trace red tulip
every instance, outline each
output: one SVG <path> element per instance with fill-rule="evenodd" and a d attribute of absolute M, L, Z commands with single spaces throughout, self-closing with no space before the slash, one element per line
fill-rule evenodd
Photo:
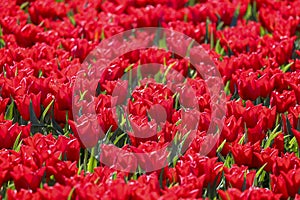
<path fill-rule="evenodd" d="M 28 95 L 18 96 L 16 97 L 15 102 L 21 115 L 24 120 L 29 121 L 30 119 L 30 102 L 32 102 L 33 110 L 37 118 L 39 118 L 41 114 L 41 108 L 40 110 L 41 100 L 41 93 L 40 93 L 36 95 L 32 93 Z"/>
<path fill-rule="evenodd" d="M 23 188 L 24 189 L 30 189 L 34 191 L 36 191 L 39 187 L 45 172 L 45 167 L 42 167 L 36 171 L 29 168 L 23 165 L 16 165 L 10 173 L 14 181 L 15 186 L 18 191 Z"/>

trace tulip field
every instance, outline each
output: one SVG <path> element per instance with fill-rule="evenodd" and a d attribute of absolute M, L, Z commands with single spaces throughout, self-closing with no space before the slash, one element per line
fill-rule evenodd
<path fill-rule="evenodd" d="M 260 199 L 273 200 L 300 200 L 300 0 L 75 0 L 0 0 L 0 200 L 48 200 L 139 199 L 160 200 L 169 199 L 256 200 Z"/>

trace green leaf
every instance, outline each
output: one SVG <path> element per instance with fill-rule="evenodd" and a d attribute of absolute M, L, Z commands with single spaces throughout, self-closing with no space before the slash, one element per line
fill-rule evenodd
<path fill-rule="evenodd" d="M 175 110 L 178 110 L 180 105 L 180 101 L 179 103 L 180 99 L 180 96 L 178 92 L 176 92 L 173 97 L 174 99 L 175 97 L 174 101 L 175 99 Z M 178 122 L 176 122 L 176 127 L 178 124 Z M 181 119 L 180 122 L 181 124 Z"/>
<path fill-rule="evenodd" d="M 208 17 L 206 19 L 206 27 L 205 40 L 205 44 L 207 44 L 209 40 L 209 27 L 208 27 L 210 23 L 210 21 Z"/>
<path fill-rule="evenodd" d="M 6 43 L 5 42 L 1 37 L 0 40 L 0 49 L 4 47 L 5 47 Z"/>
<path fill-rule="evenodd" d="M 270 134 L 264 146 L 264 148 L 270 147 L 270 146 L 272 142 L 281 132 L 282 131 L 276 132 L 280 126 L 281 125 L 277 125 L 277 126 Z"/>
<path fill-rule="evenodd" d="M 1 25 L 0 26 L 0 37 L 4 36 L 3 35 L 3 33 Z"/>
<path fill-rule="evenodd" d="M 257 17 L 258 13 L 257 12 L 257 8 L 256 1 L 253 2 L 252 11 L 252 16 L 253 20 L 257 21 Z"/>
<path fill-rule="evenodd" d="M 232 154 L 228 154 L 225 159 L 224 166 L 228 168 L 229 168 L 233 165 L 231 164 L 234 164 L 234 160 L 232 156 L 230 155 Z"/>
<path fill-rule="evenodd" d="M 261 37 L 265 35 L 266 35 L 266 29 L 265 31 L 264 27 L 260 26 L 260 35 Z"/>
<path fill-rule="evenodd" d="M 226 138 L 219 146 L 217 149 L 218 154 L 220 152 L 221 152 L 226 142 Z"/>
<path fill-rule="evenodd" d="M 190 57 L 190 53 L 192 46 L 193 48 L 194 41 L 193 39 L 188 46 L 187 48 L 186 57 Z"/>
<path fill-rule="evenodd" d="M 245 20 L 249 20 L 251 18 L 252 14 L 252 7 L 251 3 L 249 3 L 247 9 L 246 13 L 244 17 Z"/>
<path fill-rule="evenodd" d="M 14 101 L 12 101 L 12 102 L 8 107 L 7 112 L 6 110 L 5 117 L 4 116 L 5 120 L 12 120 L 13 118 L 14 105 Z"/>
<path fill-rule="evenodd" d="M 41 121 L 44 121 L 46 115 L 49 110 L 53 104 L 54 102 L 54 98 L 45 109 L 42 114 L 41 119 Z"/>
<path fill-rule="evenodd" d="M 30 121 L 31 121 L 33 125 L 40 125 L 41 124 L 39 120 L 38 120 L 34 111 L 33 105 L 31 99 L 30 102 L 29 110 L 30 114 Z"/>
<path fill-rule="evenodd" d="M 79 176 L 82 170 L 83 166 L 83 165 L 82 164 L 80 165 L 79 166 L 77 173 Z"/>
<path fill-rule="evenodd" d="M 189 0 L 188 3 L 189 6 L 194 6 L 196 2 L 195 0 Z"/>
<path fill-rule="evenodd" d="M 210 35 L 210 48 L 213 49 L 214 47 L 214 39 L 213 30 Z"/>
<path fill-rule="evenodd" d="M 43 71 L 40 69 L 39 71 L 38 78 L 41 78 L 43 74 Z"/>
<path fill-rule="evenodd" d="M 30 2 L 25 2 L 21 4 L 20 9 L 23 10 L 24 10 L 28 7 L 29 3 Z"/>
<path fill-rule="evenodd" d="M 113 172 L 111 178 L 112 180 L 116 180 L 117 176 L 117 172 Z"/>
<path fill-rule="evenodd" d="M 114 132 L 110 131 L 112 130 L 112 126 L 110 126 L 105 135 L 103 139 L 103 143 L 108 144 Z"/>
<path fill-rule="evenodd" d="M 67 15 L 69 19 L 73 26 L 76 26 L 76 22 L 74 18 L 74 14 L 73 11 L 71 11 L 67 13 Z"/>
<path fill-rule="evenodd" d="M 20 141 L 20 139 L 22 132 L 20 132 L 17 137 L 13 145 L 13 151 L 14 149 L 17 153 L 19 151 L 22 141 Z"/>
<path fill-rule="evenodd" d="M 246 136 L 246 134 L 244 134 L 239 141 L 238 144 L 243 144 L 245 140 Z"/>
<path fill-rule="evenodd" d="M 126 73 L 131 70 L 134 65 L 135 64 L 131 64 L 123 71 Z"/>
<path fill-rule="evenodd" d="M 230 95 L 230 80 L 228 81 L 227 82 L 225 86 L 224 90 L 226 94 L 226 95 Z"/>
<path fill-rule="evenodd" d="M 68 196 L 68 200 L 71 200 L 75 189 L 75 187 L 73 187 L 70 192 Z"/>
<path fill-rule="evenodd" d="M 286 124 L 288 133 L 292 138 L 294 135 L 292 131 L 292 126 L 287 116 L 286 117 Z"/>
<path fill-rule="evenodd" d="M 218 22 L 217 29 L 217 30 L 221 30 L 224 24 L 224 22 L 222 20 L 219 24 Z"/>
<path fill-rule="evenodd" d="M 253 186 L 258 186 L 258 177 L 260 176 L 264 169 L 267 164 L 266 162 L 262 167 L 260 167 L 258 171 L 257 171 L 254 179 Z"/>
<path fill-rule="evenodd" d="M 51 122 L 52 126 L 56 132 L 58 134 L 63 135 L 63 133 L 64 133 L 62 128 L 61 127 L 56 121 L 54 118 L 54 116 L 51 120 L 52 124 Z"/>
<path fill-rule="evenodd" d="M 237 9 L 236 9 L 233 17 L 230 25 L 232 28 L 232 26 L 236 26 L 237 24 L 239 14 L 240 10 L 240 5 L 238 5 Z"/>
<path fill-rule="evenodd" d="M 246 189 L 247 183 L 246 179 L 247 181 L 247 171 L 245 171 L 244 174 L 244 178 L 242 187 L 242 191 L 245 191 Z"/>
<path fill-rule="evenodd" d="M 160 187 L 163 188 L 163 183 L 164 177 L 163 179 L 164 175 L 164 168 L 162 168 L 160 174 L 159 179 Z"/>
<path fill-rule="evenodd" d="M 101 40 L 104 40 L 105 38 L 105 34 L 104 29 L 102 29 L 101 36 Z"/>
<path fill-rule="evenodd" d="M 117 145 L 117 144 L 120 140 L 122 138 L 127 135 L 126 134 L 124 131 L 124 133 L 120 135 L 115 139 L 113 143 L 115 144 L 113 145 Z"/>
<path fill-rule="evenodd" d="M 167 46 L 166 37 L 164 34 L 163 38 L 158 41 L 158 44 L 159 48 L 162 48 L 167 50 L 168 49 Z"/>
<path fill-rule="evenodd" d="M 87 170 L 92 173 L 94 170 L 94 169 L 97 165 L 97 160 L 95 158 L 95 148 L 92 148 L 91 150 L 91 154 L 90 158 L 88 162 Z"/>
<path fill-rule="evenodd" d="M 80 97 L 79 101 L 85 100 L 84 99 L 84 97 L 88 91 L 89 90 L 86 90 L 82 93 L 80 90 Z"/>
<path fill-rule="evenodd" d="M 175 62 L 171 64 L 170 64 L 165 72 L 164 72 L 162 80 L 162 83 L 165 83 L 167 75 L 172 68 L 174 65 L 175 67 L 176 62 Z"/>
<path fill-rule="evenodd" d="M 279 67 L 281 68 L 281 69 L 284 73 L 287 72 L 294 63 L 295 62 L 292 62 L 284 66 Z"/>
<path fill-rule="evenodd" d="M 186 14 L 188 13 L 184 14 L 184 18 L 183 21 L 186 22 L 188 21 L 188 14 Z"/>
<path fill-rule="evenodd" d="M 216 53 L 220 54 L 222 48 L 220 44 L 220 39 L 218 39 L 216 43 L 215 49 Z"/>

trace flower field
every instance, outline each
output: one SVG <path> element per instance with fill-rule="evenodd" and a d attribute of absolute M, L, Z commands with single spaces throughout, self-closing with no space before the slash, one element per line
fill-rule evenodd
<path fill-rule="evenodd" d="M 14 200 L 59 199 L 73 200 L 114 199 L 220 199 L 224 200 L 291 199 L 300 199 L 300 0 L 72 0 L 1 0 L 0 5 L 0 199 Z"/>

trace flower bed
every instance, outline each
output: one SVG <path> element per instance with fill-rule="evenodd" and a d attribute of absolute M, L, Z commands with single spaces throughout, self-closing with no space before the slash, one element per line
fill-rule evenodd
<path fill-rule="evenodd" d="M 300 1 L 252 0 L 195 0 L 113 0 L 109 1 L 93 0 L 5 0 L 0 3 L 0 199 L 202 199 L 300 199 Z M 91 92 L 80 88 L 90 88 L 94 83 L 87 78 L 78 85 L 78 77 L 88 77 L 82 70 L 88 58 L 100 43 L 126 31 L 143 27 L 158 27 L 184 34 L 201 45 L 205 54 L 202 58 L 209 58 L 221 76 L 220 83 L 223 87 L 225 103 L 218 105 L 226 109 L 222 121 L 216 120 L 213 104 L 215 100 L 209 89 L 212 85 L 199 70 L 199 66 L 191 64 L 189 59 L 177 53 L 184 45 L 185 40 L 175 37 L 156 40 L 154 36 L 137 35 L 136 43 L 147 42 L 151 36 L 157 47 L 138 49 L 125 53 L 102 69 L 100 79 L 96 81 L 97 89 Z M 216 130 L 218 138 L 209 134 L 210 125 L 219 123 L 224 125 Z M 198 55 L 199 51 L 191 46 L 190 57 Z M 177 52 L 169 52 L 168 41 Z M 168 144 L 173 144 L 167 151 L 162 151 Z M 118 157 L 119 149 L 127 153 Z M 88 112 L 94 112 L 95 117 L 91 117 Z M 135 84 L 133 78 L 139 80 Z M 100 144 L 102 148 L 94 148 Z"/>

